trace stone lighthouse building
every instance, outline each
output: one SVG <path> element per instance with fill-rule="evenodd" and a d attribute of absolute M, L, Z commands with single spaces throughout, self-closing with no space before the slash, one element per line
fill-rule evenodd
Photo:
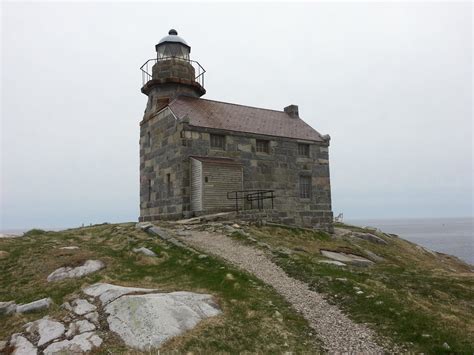
<path fill-rule="evenodd" d="M 162 219 L 176 219 L 209 213 L 237 210 L 242 218 L 254 218 L 260 216 L 275 222 L 332 230 L 332 215 L 328 152 L 330 136 L 320 134 L 299 117 L 298 106 L 290 105 L 279 111 L 200 98 L 207 92 L 204 88 L 204 69 L 199 63 L 190 59 L 191 47 L 173 29 L 156 46 L 156 57 L 147 61 L 141 68 L 143 83 L 142 92 L 149 97 L 140 129 L 140 221 L 150 221 Z"/>

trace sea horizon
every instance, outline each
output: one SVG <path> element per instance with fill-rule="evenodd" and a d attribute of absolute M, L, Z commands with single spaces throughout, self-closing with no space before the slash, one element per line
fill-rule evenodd
<path fill-rule="evenodd" d="M 374 227 L 386 233 L 396 234 L 405 239 L 420 245 L 434 251 L 449 254 L 455 256 L 468 263 L 474 266 L 474 217 L 396 217 L 392 218 L 352 218 L 344 219 L 343 223 L 351 224 L 356 226 L 365 227 Z M 7 228 L 0 229 L 0 234 L 20 235 L 34 228 L 50 231 L 58 231 L 89 226 L 84 224 L 76 226 L 60 227 Z"/>
<path fill-rule="evenodd" d="M 346 219 L 342 222 L 362 227 L 375 227 L 386 233 L 390 233 L 398 235 L 402 238 L 420 245 L 434 251 L 455 256 L 468 263 L 474 266 L 474 217 L 428 217 L 424 218 L 398 218 L 364 219 Z"/>

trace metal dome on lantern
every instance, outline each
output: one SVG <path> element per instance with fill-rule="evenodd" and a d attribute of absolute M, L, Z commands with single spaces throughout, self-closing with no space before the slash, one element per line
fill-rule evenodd
<path fill-rule="evenodd" d="M 169 57 L 178 58 L 189 60 L 189 56 L 191 48 L 186 42 L 186 41 L 179 36 L 176 30 L 172 29 L 168 32 L 168 36 L 163 37 L 155 47 L 156 49 L 158 59 L 167 58 Z"/>

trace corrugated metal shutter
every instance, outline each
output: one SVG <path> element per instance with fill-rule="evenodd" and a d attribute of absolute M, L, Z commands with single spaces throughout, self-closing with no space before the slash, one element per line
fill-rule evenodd
<path fill-rule="evenodd" d="M 243 174 L 242 170 L 242 166 L 238 165 L 223 164 L 215 163 L 203 162 L 202 165 L 203 192 L 202 201 L 202 206 L 204 210 L 210 210 L 214 211 L 222 209 L 223 210 L 233 209 L 236 201 L 227 199 L 227 192 L 242 190 L 242 178 Z"/>
<path fill-rule="evenodd" d="M 191 157 L 191 210 L 196 212 L 197 211 L 203 211 L 202 196 L 203 188 L 202 169 L 202 162 Z"/>

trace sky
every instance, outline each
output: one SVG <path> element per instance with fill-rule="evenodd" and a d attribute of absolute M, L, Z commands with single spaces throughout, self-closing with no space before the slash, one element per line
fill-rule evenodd
<path fill-rule="evenodd" d="M 472 4 L 440 2 L 298 3 L 164 3 L 106 2 L 70 3 L 61 2 L 25 3 L 2 1 L 1 6 L 1 212 L 0 229 L 70 227 L 91 223 L 136 221 L 139 214 L 139 125 L 146 103 L 146 96 L 140 92 L 141 83 L 140 66 L 155 55 L 154 46 L 173 27 L 192 46 L 191 57 L 206 69 L 205 98 L 279 110 L 290 104 L 299 105 L 300 116 L 321 133 L 331 135 L 330 158 L 333 210 L 336 215 L 342 212 L 346 218 L 400 218 L 473 216 L 472 97 Z"/>

